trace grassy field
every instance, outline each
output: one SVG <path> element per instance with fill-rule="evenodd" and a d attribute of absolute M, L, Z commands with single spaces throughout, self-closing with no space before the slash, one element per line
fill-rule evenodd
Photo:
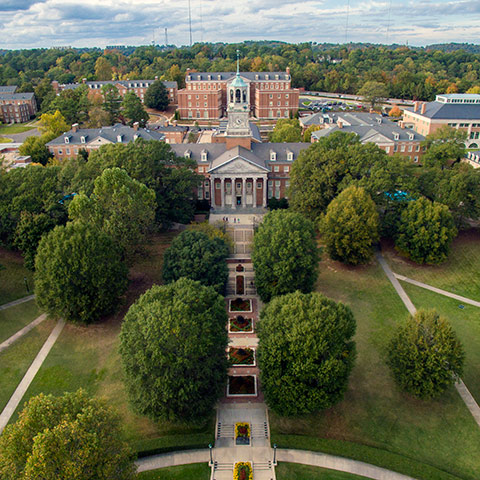
<path fill-rule="evenodd" d="M 365 478 L 347 473 L 311 466 L 292 463 L 279 462 L 275 470 L 277 480 L 289 480 L 293 479 L 298 480 L 365 480 Z"/>
<path fill-rule="evenodd" d="M 458 301 L 403 282 L 401 282 L 406 292 L 416 307 L 421 308 L 430 309 L 434 308 L 449 320 L 456 332 L 464 347 L 466 355 L 466 362 L 463 377 L 464 382 L 478 403 L 480 403 L 480 308 L 468 305 L 464 305 L 464 309 L 460 309 Z"/>
<path fill-rule="evenodd" d="M 40 312 L 34 300 L 32 300 L 16 306 L 14 306 L 4 310 L 0 310 L 0 343 L 5 340 L 39 316 Z"/>
<path fill-rule="evenodd" d="M 407 317 L 407 311 L 383 272 L 376 263 L 365 267 L 347 268 L 336 262 L 324 259 L 321 263 L 317 290 L 338 301 L 343 301 L 351 306 L 358 324 L 356 337 L 357 349 L 357 359 L 344 400 L 334 407 L 322 413 L 298 418 L 280 418 L 271 414 L 272 441 L 280 446 L 324 451 L 358 459 L 408 474 L 416 478 L 433 480 L 459 478 L 475 480 L 480 469 L 480 430 L 453 387 L 437 401 L 423 402 L 402 394 L 397 388 L 385 363 L 386 349 L 395 324 Z"/>
<path fill-rule="evenodd" d="M 480 301 L 480 277 L 478 273 L 480 269 L 480 230 L 473 229 L 459 234 L 453 243 L 451 254 L 446 262 L 437 266 L 424 266 L 418 265 L 398 255 L 391 245 L 383 245 L 382 252 L 394 272 L 454 293 Z"/>
<path fill-rule="evenodd" d="M 5 135 L 23 133 L 31 130 L 36 127 L 17 124 L 12 125 L 1 126 L 0 129 L 0 135 Z"/>
<path fill-rule="evenodd" d="M 164 251 L 170 243 L 175 234 L 164 234 L 153 237 L 144 254 L 133 266 L 130 271 L 130 286 L 123 304 L 118 313 L 95 325 L 86 326 L 67 324 L 42 366 L 27 392 L 25 398 L 29 398 L 42 392 L 59 395 L 66 391 L 74 391 L 81 387 L 93 395 L 105 396 L 120 413 L 128 441 L 136 451 L 157 450 L 167 450 L 191 447 L 204 447 L 214 440 L 214 418 L 204 419 L 197 424 L 179 424 L 168 422 L 156 423 L 133 412 L 128 402 L 123 380 L 123 373 L 118 348 L 118 337 L 122 319 L 129 305 L 154 283 L 161 283 L 161 269 Z M 12 421 L 18 417 L 17 412 Z"/>
<path fill-rule="evenodd" d="M 0 248 L 0 263 L 5 269 L 0 270 L 0 305 L 31 294 L 33 289 L 33 273 L 26 269 L 23 264 L 23 259 L 19 253 L 10 251 L 1 247 Z M 29 288 L 28 292 L 25 283 L 24 278 L 26 278 Z"/>
<path fill-rule="evenodd" d="M 12 143 L 13 141 L 12 139 L 5 137 L 0 136 L 0 143 Z"/>
<path fill-rule="evenodd" d="M 164 468 L 147 472 L 140 473 L 138 476 L 138 480 L 209 480 L 211 470 L 207 463 L 199 463 L 195 464 Z"/>

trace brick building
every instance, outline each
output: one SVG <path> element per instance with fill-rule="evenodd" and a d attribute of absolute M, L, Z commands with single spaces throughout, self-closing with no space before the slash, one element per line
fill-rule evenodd
<path fill-rule="evenodd" d="M 480 94 L 444 94 L 436 96 L 436 100 L 432 102 L 415 102 L 414 108 L 408 108 L 404 110 L 403 122 L 407 126 L 412 128 L 421 135 L 425 136 L 446 125 L 456 129 L 466 131 L 468 136 L 466 143 L 466 148 L 477 148 L 480 144 Z"/>
<path fill-rule="evenodd" d="M 270 119 L 287 118 L 298 111 L 299 97 L 299 90 L 291 88 L 291 77 L 288 68 L 286 72 L 227 72 L 209 72 L 203 73 L 187 72 L 185 81 L 186 87 L 178 91 L 178 108 L 181 117 L 187 119 L 210 120 L 217 120 L 224 117 L 227 111 L 227 105 L 231 99 L 227 98 L 228 86 L 239 76 L 247 86 L 245 93 L 250 116 L 259 119 Z"/>
<path fill-rule="evenodd" d="M 143 102 L 145 93 L 148 88 L 156 79 L 152 80 L 138 80 L 94 81 L 88 81 L 84 80 L 82 83 L 64 84 L 60 84 L 56 81 L 52 81 L 52 86 L 57 94 L 66 89 L 77 89 L 81 84 L 86 84 L 90 90 L 92 94 L 100 94 L 103 86 L 109 84 L 116 86 L 122 98 L 128 91 L 133 91 Z M 170 105 L 176 105 L 178 101 L 177 96 L 178 89 L 177 82 L 173 81 L 164 81 L 165 89 L 166 87 Z"/>
<path fill-rule="evenodd" d="M 6 123 L 21 123 L 29 120 L 37 113 L 37 103 L 33 92 L 17 93 L 11 93 L 11 89 L 17 87 L 8 87 L 0 92 L 0 113 L 2 121 Z"/>

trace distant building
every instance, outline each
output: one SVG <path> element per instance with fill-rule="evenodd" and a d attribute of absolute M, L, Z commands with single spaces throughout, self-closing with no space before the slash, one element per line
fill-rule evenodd
<path fill-rule="evenodd" d="M 0 116 L 3 122 L 8 123 L 21 123 L 29 120 L 37 113 L 37 106 L 35 97 L 33 92 L 14 93 L 17 87 L 13 86 L 11 87 L 0 87 Z"/>
<path fill-rule="evenodd" d="M 466 156 L 464 159 L 465 162 L 469 164 L 475 168 L 480 168 L 480 150 L 476 150 L 478 151 L 471 151 L 467 152 Z"/>
<path fill-rule="evenodd" d="M 76 157 L 82 148 L 88 152 L 99 149 L 102 145 L 120 143 L 125 144 L 134 141 L 138 138 L 142 138 L 146 140 L 164 140 L 165 136 L 160 132 L 139 127 L 137 122 L 133 128 L 125 125 L 119 124 L 112 126 L 88 129 L 80 129 L 78 124 L 74 124 L 70 130 L 62 135 L 47 143 L 46 146 L 56 159 L 61 160 L 69 158 Z"/>
<path fill-rule="evenodd" d="M 426 103 L 416 102 L 413 108 L 408 108 L 404 110 L 403 122 L 407 126 L 412 128 L 421 135 L 426 136 L 434 132 L 443 126 L 447 125 L 456 129 L 466 131 L 468 136 L 466 144 L 466 148 L 477 148 L 480 143 L 480 94 L 445 94 L 441 95 L 437 95 L 435 101 Z"/>
<path fill-rule="evenodd" d="M 269 119 L 288 118 L 298 112 L 299 100 L 299 90 L 291 88 L 291 77 L 288 67 L 286 72 L 239 72 L 239 76 L 243 83 L 247 86 L 245 102 L 249 115 L 258 119 Z M 218 120 L 226 115 L 228 104 L 232 99 L 227 98 L 227 88 L 239 77 L 233 72 L 187 72 L 185 81 L 186 87 L 178 91 L 178 108 L 181 117 L 186 119 L 207 120 Z"/>
<path fill-rule="evenodd" d="M 24 168 L 30 164 L 31 164 L 31 156 L 24 156 L 20 155 L 18 150 L 19 144 L 4 144 L 0 146 L 0 157 L 3 157 L 4 161 L 3 166 L 7 171 L 18 168 Z"/>
<path fill-rule="evenodd" d="M 171 125 L 167 125 L 162 127 L 155 127 L 155 131 L 162 133 L 165 137 L 165 142 L 170 144 L 173 143 L 182 143 L 185 137 L 189 127 L 183 126 Z"/>
<path fill-rule="evenodd" d="M 312 133 L 312 142 L 316 142 L 321 138 L 329 135 L 338 130 L 355 133 L 360 139 L 361 143 L 372 142 L 382 149 L 389 155 L 399 154 L 416 162 L 420 160 L 424 150 L 420 143 L 424 140 L 423 136 L 410 129 L 406 129 L 404 125 L 393 122 L 387 118 L 376 114 L 362 113 L 316 113 L 300 119 L 301 124 L 306 128 L 312 125 L 318 125 L 324 127 Z"/>
<path fill-rule="evenodd" d="M 151 84 L 158 79 L 153 80 L 123 80 L 101 81 L 87 81 L 85 80 L 81 83 L 61 84 L 57 81 L 52 81 L 52 87 L 58 95 L 63 90 L 79 88 L 77 87 L 85 83 L 92 92 L 100 94 L 102 86 L 109 84 L 116 86 L 122 98 L 128 91 L 133 91 L 143 102 L 146 91 Z M 177 82 L 173 81 L 164 81 L 170 105 L 176 105 L 178 101 L 177 97 L 178 87 Z"/>

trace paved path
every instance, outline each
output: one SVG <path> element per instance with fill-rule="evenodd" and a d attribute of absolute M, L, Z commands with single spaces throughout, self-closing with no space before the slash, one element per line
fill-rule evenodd
<path fill-rule="evenodd" d="M 209 449 L 203 449 L 199 450 L 191 450 L 165 453 L 139 459 L 135 462 L 138 472 L 142 472 L 152 470 L 180 465 L 198 463 L 204 463 L 209 462 L 210 458 Z"/>
<path fill-rule="evenodd" d="M 42 314 L 30 323 L 17 332 L 6 340 L 0 344 L 0 353 L 6 349 L 16 341 L 34 328 L 41 323 L 47 318 L 47 314 Z"/>
<path fill-rule="evenodd" d="M 408 311 L 413 315 L 416 313 L 416 308 L 413 304 L 393 273 L 381 253 L 377 251 L 376 257 L 398 294 L 404 303 Z M 480 408 L 466 386 L 461 379 L 454 385 L 459 394 L 480 428 Z"/>
<path fill-rule="evenodd" d="M 379 480 L 415 480 L 414 478 L 379 467 L 358 461 L 317 452 L 289 449 L 278 449 L 276 455 L 277 461 L 297 463 L 319 467 L 341 471 L 366 477 L 370 479 Z"/>
<path fill-rule="evenodd" d="M 0 434 L 8 423 L 13 414 L 18 406 L 27 390 L 43 363 L 48 354 L 58 338 L 63 329 L 65 324 L 64 320 L 59 320 L 57 324 L 35 358 L 28 370 L 10 399 L 0 416 Z"/>
<path fill-rule="evenodd" d="M 0 310 L 4 310 L 17 305 L 27 302 L 34 299 L 35 297 L 35 295 L 30 295 L 8 303 L 1 305 L 0 306 Z"/>
<path fill-rule="evenodd" d="M 394 276 L 399 280 L 404 281 L 411 284 L 431 291 L 457 300 L 463 303 L 472 305 L 480 308 L 480 302 L 446 291 L 418 281 L 412 279 L 398 274 L 394 273 Z"/>

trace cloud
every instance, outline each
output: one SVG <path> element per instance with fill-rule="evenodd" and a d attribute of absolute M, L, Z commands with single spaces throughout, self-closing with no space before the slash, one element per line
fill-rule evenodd
<path fill-rule="evenodd" d="M 0 11 L 15 11 L 28 10 L 33 4 L 40 3 L 44 0 L 2 0 L 0 3 Z"/>

